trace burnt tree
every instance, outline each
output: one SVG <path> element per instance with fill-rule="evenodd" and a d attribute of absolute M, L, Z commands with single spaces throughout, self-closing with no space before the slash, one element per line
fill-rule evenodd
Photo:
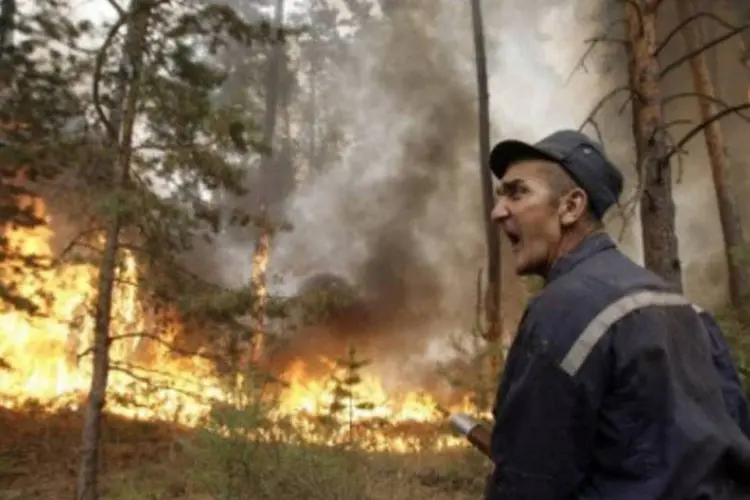
<path fill-rule="evenodd" d="M 490 140 L 489 99 L 486 57 L 481 0 L 472 0 L 471 6 L 472 12 L 473 36 L 476 60 L 476 75 L 478 94 L 479 165 L 481 174 L 481 182 L 487 251 L 487 286 L 485 298 L 485 314 L 486 326 L 485 337 L 489 343 L 499 343 L 502 339 L 502 326 L 500 306 L 501 302 L 501 267 L 500 238 L 498 229 L 491 219 L 491 213 L 493 206 L 492 181 L 490 171 L 487 164 L 490 152 Z"/>
<path fill-rule="evenodd" d="M 268 55 L 268 66 L 266 78 L 265 114 L 263 124 L 263 143 L 267 150 L 261 161 L 260 170 L 260 191 L 258 204 L 260 213 L 259 233 L 251 257 L 252 267 L 251 286 L 257 297 L 253 313 L 262 329 L 265 322 L 265 303 L 267 296 L 267 270 L 274 229 L 269 216 L 269 204 L 278 200 L 269 200 L 271 180 L 279 174 L 274 170 L 282 167 L 279 157 L 274 145 L 278 118 L 285 52 L 281 33 L 281 27 L 284 20 L 285 0 L 276 0 L 274 22 L 277 36 L 273 39 Z M 257 361 L 263 353 L 263 335 L 259 330 L 252 339 L 251 358 Z"/>

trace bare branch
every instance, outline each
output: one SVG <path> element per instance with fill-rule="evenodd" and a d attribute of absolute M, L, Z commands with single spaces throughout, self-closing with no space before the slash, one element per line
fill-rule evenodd
<path fill-rule="evenodd" d="M 146 339 L 151 340 L 167 348 L 172 352 L 179 355 L 189 357 L 196 357 L 212 361 L 216 361 L 217 357 L 204 353 L 185 349 L 174 346 L 174 345 L 158 335 L 151 333 L 141 332 L 127 334 L 113 335 L 109 338 L 112 342 L 120 340 L 133 339 L 131 338 Z"/>
<path fill-rule="evenodd" d="M 589 42 L 587 49 L 574 66 L 567 78 L 566 77 L 565 85 L 569 84 L 576 72 L 580 69 L 586 71 L 585 62 L 586 60 L 594 49 L 597 42 Z"/>
<path fill-rule="evenodd" d="M 684 171 L 684 156 L 686 156 L 686 152 L 682 149 L 678 150 L 676 155 L 678 163 L 677 168 L 677 177 L 675 181 L 678 184 L 682 182 L 682 178 Z M 670 147 L 675 148 L 676 146 L 676 142 L 674 137 L 668 130 L 665 126 L 665 136 L 668 140 Z M 691 121 L 687 120 L 681 120 L 686 122 L 691 123 Z"/>
<path fill-rule="evenodd" d="M 657 47 L 654 52 L 654 56 L 658 56 L 661 52 L 678 33 L 689 24 L 702 18 L 708 18 L 718 23 L 729 30 L 736 30 L 738 27 L 727 22 L 720 17 L 712 13 L 702 12 L 691 16 L 682 21 L 678 26 L 673 29 Z"/>
<path fill-rule="evenodd" d="M 603 135 L 599 126 L 597 122 L 596 122 L 593 118 L 588 120 L 584 126 L 584 128 L 586 124 L 591 125 L 591 126 L 594 130 L 596 132 L 598 141 L 603 145 L 604 143 Z M 581 130 L 582 132 L 582 129 L 578 129 Z"/>
<path fill-rule="evenodd" d="M 55 260 L 55 264 L 56 264 L 62 261 L 72 249 L 81 244 L 81 240 L 98 232 L 103 231 L 103 228 L 95 228 L 91 229 L 82 231 L 75 236 L 67 243 L 58 256 Z M 91 248 L 89 245 L 87 248 Z M 100 249 L 95 249 L 98 251 Z"/>
<path fill-rule="evenodd" d="M 663 99 L 662 105 L 666 105 L 675 100 L 682 98 L 693 97 L 708 100 L 720 107 L 726 109 L 730 107 L 725 101 L 716 97 L 702 94 L 695 92 L 684 92 L 671 95 Z M 750 123 L 750 116 L 743 113 L 737 112 L 736 114 L 744 120 Z"/>
<path fill-rule="evenodd" d="M 660 78 L 663 79 L 666 75 L 694 57 L 724 42 L 746 30 L 750 25 L 750 23 L 746 23 L 737 27 L 725 34 L 713 40 L 706 43 L 702 46 L 684 55 L 662 69 L 660 73 Z"/>
<path fill-rule="evenodd" d="M 621 92 L 632 92 L 628 85 L 623 85 L 612 90 L 602 97 L 582 123 L 579 128 L 579 132 L 580 131 L 595 118 L 596 114 L 600 111 L 607 102 Z"/>
<path fill-rule="evenodd" d="M 627 44 L 627 41 L 622 39 L 611 39 L 604 35 L 601 35 L 585 40 L 585 42 L 588 46 L 583 55 L 579 59 L 569 74 L 566 79 L 565 85 L 569 84 L 576 72 L 580 69 L 586 71 L 585 62 L 593 51 L 597 44 L 598 43 L 610 43 Z M 605 30 L 605 34 L 614 30 L 618 24 L 626 23 L 626 19 L 618 19 L 610 23 Z"/>
<path fill-rule="evenodd" d="M 620 38 L 611 38 L 605 35 L 601 35 L 587 39 L 587 43 L 593 44 L 602 43 L 616 44 L 625 45 L 629 43 L 628 40 Z"/>
<path fill-rule="evenodd" d="M 181 394 L 193 398 L 199 402 L 205 402 L 206 398 L 201 394 L 201 388 L 197 388 L 195 392 L 172 385 L 168 383 L 157 383 L 147 375 L 138 374 L 137 372 L 143 372 L 162 377 L 172 376 L 172 374 L 167 373 L 156 370 L 146 368 L 128 363 L 113 362 L 112 361 L 110 368 L 111 371 L 125 374 L 136 381 L 141 383 L 148 387 L 160 390 L 166 390 Z"/>
<path fill-rule="evenodd" d="M 107 0 L 108 2 L 120 16 L 124 16 L 126 15 L 126 11 L 114 0 Z"/>
<path fill-rule="evenodd" d="M 666 121 L 664 125 L 664 129 L 666 132 L 670 128 L 674 126 L 681 125 L 690 125 L 693 121 L 694 120 L 686 119 L 677 119 L 667 122 Z"/>
<path fill-rule="evenodd" d="M 682 150 L 688 142 L 710 125 L 731 114 L 736 114 L 743 110 L 750 109 L 750 103 L 745 103 L 740 105 L 734 106 L 718 112 L 707 120 L 696 126 L 687 133 L 681 140 L 677 142 L 675 146 L 666 156 L 662 161 L 667 163 L 671 158 L 672 156 Z"/>

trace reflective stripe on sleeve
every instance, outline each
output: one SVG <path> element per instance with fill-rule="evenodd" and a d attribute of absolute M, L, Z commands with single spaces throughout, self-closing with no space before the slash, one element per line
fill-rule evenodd
<path fill-rule="evenodd" d="M 643 308 L 655 306 L 678 306 L 691 305 L 683 295 L 673 293 L 650 291 L 640 291 L 620 298 L 602 310 L 587 326 L 569 350 L 561 363 L 562 369 L 571 376 L 575 375 L 583 364 L 597 343 L 612 326 L 630 313 Z"/>

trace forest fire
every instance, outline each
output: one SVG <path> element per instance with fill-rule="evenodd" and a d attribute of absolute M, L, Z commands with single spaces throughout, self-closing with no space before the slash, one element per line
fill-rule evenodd
<path fill-rule="evenodd" d="M 90 386 L 90 346 L 93 328 L 91 311 L 96 271 L 89 263 L 74 262 L 52 265 L 51 230 L 47 225 L 29 229 L 12 229 L 4 233 L 11 246 L 21 255 L 38 255 L 41 269 L 32 271 L 20 258 L 6 260 L 4 274 L 13 276 L 20 294 L 34 299 L 39 308 L 37 314 L 7 307 L 0 311 L 0 406 L 15 408 L 32 404 L 50 411 L 66 408 L 75 410 L 81 407 Z M 180 330 L 176 324 L 158 337 L 142 333 L 150 328 L 136 294 L 137 269 L 134 257 L 126 253 L 120 268 L 113 306 L 111 356 L 112 370 L 109 377 L 107 411 L 125 417 L 147 420 L 166 420 L 189 426 L 198 425 L 216 403 L 231 404 L 233 391 L 216 374 L 212 362 L 205 358 L 178 356 L 168 346 Z M 319 378 L 307 376 L 304 361 L 298 359 L 280 378 L 285 382 L 272 413 L 273 418 L 289 420 L 305 440 L 324 443 L 342 439 L 363 422 L 378 422 L 403 431 L 399 436 L 368 430 L 368 441 L 374 449 L 409 450 L 408 439 L 402 434 L 412 427 L 431 423 L 434 432 L 436 422 L 443 418 L 431 397 L 412 392 L 389 397 L 378 377 L 363 375 L 356 388 L 342 400 L 341 381 L 348 376 Z M 324 436 L 311 423 L 325 416 L 334 422 L 333 431 Z M 449 446 L 464 443 L 460 438 L 446 437 L 438 446 Z"/>

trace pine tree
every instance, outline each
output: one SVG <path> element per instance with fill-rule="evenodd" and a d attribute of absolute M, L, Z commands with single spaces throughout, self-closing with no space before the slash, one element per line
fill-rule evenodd
<path fill-rule="evenodd" d="M 242 194 L 244 171 L 233 153 L 244 138 L 236 134 L 236 124 L 243 124 L 243 130 L 252 131 L 253 122 L 240 108 L 216 105 L 215 96 L 228 75 L 209 57 L 226 47 L 229 40 L 246 45 L 269 39 L 267 29 L 247 23 L 231 8 L 218 5 L 175 4 L 150 0 L 134 0 L 126 12 L 120 12 L 96 57 L 92 97 L 97 109 L 98 123 L 107 148 L 103 157 L 110 160 L 99 174 L 103 188 L 97 195 L 100 209 L 96 216 L 106 229 L 98 265 L 99 269 L 96 301 L 92 384 L 88 400 L 83 438 L 83 452 L 78 485 L 78 499 L 92 500 L 97 497 L 96 483 L 98 443 L 109 368 L 108 352 L 111 342 L 111 308 L 116 270 L 124 248 L 137 252 L 142 266 L 150 270 L 142 284 L 144 293 L 154 290 L 167 269 L 179 266 L 178 256 L 198 237 L 209 238 L 220 229 L 220 218 L 207 193 L 221 191 Z M 115 45 L 120 27 L 127 32 L 120 50 Z M 120 54 L 111 61 L 111 54 Z"/>
<path fill-rule="evenodd" d="M 367 400 L 361 392 L 360 387 L 362 383 L 361 370 L 371 364 L 370 360 L 359 358 L 355 347 L 351 346 L 348 350 L 346 356 L 335 360 L 334 367 L 334 373 L 332 377 L 333 387 L 332 391 L 333 399 L 328 408 L 328 422 L 339 422 L 342 418 L 346 419 L 348 430 L 348 443 L 352 444 L 355 440 L 355 422 L 356 412 L 368 411 L 375 408 L 374 402 Z"/>

